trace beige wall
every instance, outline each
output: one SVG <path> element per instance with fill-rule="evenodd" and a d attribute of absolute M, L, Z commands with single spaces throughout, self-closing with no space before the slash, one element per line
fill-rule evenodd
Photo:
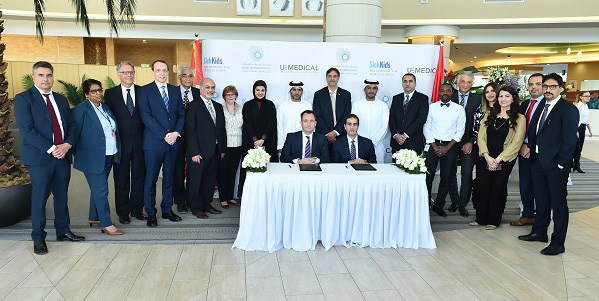
<path fill-rule="evenodd" d="M 599 62 L 592 62 L 590 63 L 586 63 L 568 64 L 568 82 L 573 80 L 578 82 L 578 87 L 579 89 L 581 84 L 583 80 L 599 80 Z"/>
<path fill-rule="evenodd" d="M 521 3 L 502 3 L 484 4 L 482 0 L 432 0 L 427 4 L 422 4 L 417 0 L 383 0 L 383 20 L 420 19 L 503 18 L 562 17 L 596 16 L 596 9 L 589 9 L 597 6 L 597 0 L 574 0 L 565 2 L 560 0 L 527 0 Z M 255 18 L 257 16 L 236 16 L 236 0 L 231 0 L 227 3 L 196 3 L 191 0 L 143 0 L 138 2 L 136 15 L 173 16 Z M 33 11 L 33 1 L 17 0 L 3 0 L 3 9 Z M 62 0 L 58 1 L 46 1 L 46 12 L 74 12 L 70 1 Z M 87 11 L 96 14 L 105 14 L 106 10 L 104 1 L 87 1 Z M 301 17 L 301 6 L 302 0 L 295 0 L 294 17 L 273 17 L 285 19 L 291 18 L 296 19 L 300 18 L 313 19 L 315 17 Z M 268 16 L 268 1 L 262 0 L 262 18 L 273 18 Z"/>
<path fill-rule="evenodd" d="M 33 62 L 43 60 L 55 63 L 61 63 L 84 64 L 84 46 L 82 37 L 46 37 L 43 45 L 33 36 L 4 34 L 1 39 L 6 45 L 4 60 L 9 61 L 29 61 Z"/>
<path fill-rule="evenodd" d="M 146 64 L 150 65 L 154 61 L 158 59 L 166 61 L 171 71 L 169 78 L 169 82 L 172 84 L 177 84 L 176 73 L 175 75 L 176 70 L 173 70 L 173 65 L 177 64 L 176 55 L 176 49 L 174 45 L 170 46 L 166 45 L 162 46 L 150 45 L 132 45 L 114 44 L 114 51 L 115 55 L 114 59 L 115 63 L 122 61 L 132 61 L 136 67 Z M 138 78 L 136 82 L 144 84 L 154 79 L 152 78 L 147 80 L 143 78 Z M 145 81 L 139 81 L 143 79 Z"/>

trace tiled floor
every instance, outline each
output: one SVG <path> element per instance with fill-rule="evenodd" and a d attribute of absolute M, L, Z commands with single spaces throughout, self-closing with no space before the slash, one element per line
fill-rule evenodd
<path fill-rule="evenodd" d="M 184 245 L 73 243 L 49 242 L 50 254 L 42 256 L 33 255 L 31 241 L 0 241 L 0 300 L 211 300 L 215 299 L 240 300 L 564 300 L 599 300 L 599 207 L 572 214 L 565 255 L 553 257 L 542 256 L 538 252 L 547 244 L 522 242 L 516 239 L 517 235 L 527 233 L 530 229 L 503 226 L 493 232 L 479 228 L 435 233 L 438 248 L 431 250 L 352 248 L 339 247 L 326 251 L 320 245 L 314 251 L 302 252 L 283 250 L 274 253 L 262 252 L 247 252 L 231 248 L 230 244 L 217 245 L 190 244 Z"/>

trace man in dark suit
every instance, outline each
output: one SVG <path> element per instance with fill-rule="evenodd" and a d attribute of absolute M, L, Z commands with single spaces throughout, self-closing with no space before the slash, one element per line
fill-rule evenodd
<path fill-rule="evenodd" d="M 403 149 L 409 149 L 421 154 L 424 148 L 425 140 L 423 132 L 423 128 L 427 118 L 429 107 L 429 103 L 428 96 L 415 91 L 416 85 L 416 80 L 415 75 L 408 73 L 402 77 L 402 85 L 404 92 L 394 96 L 390 109 L 389 124 L 389 128 L 392 136 L 390 144 L 393 152 Z"/>
<path fill-rule="evenodd" d="M 82 241 L 84 237 L 73 234 L 69 226 L 70 222 L 67 204 L 68 200 L 67 195 L 71 172 L 71 155 L 70 148 L 77 142 L 74 133 L 74 125 L 67 99 L 63 96 L 51 90 L 54 82 L 53 67 L 49 62 L 40 61 L 33 65 L 33 75 L 34 87 L 16 95 L 14 103 L 14 112 L 23 140 L 20 162 L 28 167 L 32 187 L 31 208 L 32 230 L 31 236 L 34 243 L 34 254 L 47 254 L 48 250 L 45 240 L 47 234 L 44 230 L 46 222 L 45 207 L 49 194 L 53 193 L 55 214 L 54 225 L 56 230 L 57 240 Z"/>
<path fill-rule="evenodd" d="M 301 113 L 301 117 L 302 131 L 287 134 L 287 136 L 281 154 L 281 162 L 286 163 L 306 164 L 329 163 L 331 160 L 327 141 L 324 135 L 314 132 L 314 129 L 317 123 L 314 112 L 310 110 L 307 110 Z"/>
<path fill-rule="evenodd" d="M 212 100 L 215 93 L 215 82 L 209 78 L 203 78 L 200 83 L 201 97 L 187 104 L 185 127 L 186 153 L 188 163 L 189 181 L 194 184 L 188 186 L 188 194 L 192 212 L 196 217 L 204 219 L 209 217 L 206 213 L 219 214 L 222 212 L 211 206 L 217 175 L 218 160 L 223 158 L 225 149 L 227 145 L 224 114 L 222 105 Z"/>
<path fill-rule="evenodd" d="M 533 186 L 537 209 L 536 219 L 530 234 L 519 236 L 519 240 L 548 242 L 547 232 L 551 219 L 551 212 L 553 211 L 554 230 L 551 239 L 551 243 L 540 252 L 544 255 L 556 255 L 565 252 L 564 244 L 567 231 L 569 215 L 567 200 L 567 183 L 572 161 L 572 156 L 576 146 L 579 115 L 577 108 L 560 96 L 565 87 L 562 77 L 555 73 L 544 76 L 542 88 L 544 93 L 545 103 L 542 110 L 538 110 L 532 118 L 528 132 L 528 146 L 531 151 L 531 167 L 533 179 Z"/>
<path fill-rule="evenodd" d="M 315 117 L 318 121 L 315 132 L 326 136 L 327 140 L 331 143 L 335 142 L 336 137 L 345 133 L 343 126 L 345 119 L 351 112 L 351 92 L 338 87 L 340 75 L 339 70 L 335 68 L 329 68 L 326 73 L 327 86 L 315 92 L 313 100 L 313 110 Z"/>
<path fill-rule="evenodd" d="M 369 139 L 358 135 L 359 119 L 357 115 L 351 114 L 345 119 L 344 128 L 347 133 L 348 134 L 336 140 L 332 147 L 332 162 L 337 163 L 363 164 L 372 163 L 377 163 L 377 159 L 373 142 Z"/>
<path fill-rule="evenodd" d="M 513 226 L 522 226 L 535 224 L 535 199 L 533 185 L 533 181 L 531 169 L 530 150 L 528 146 L 528 133 L 520 149 L 518 158 L 519 172 L 519 184 L 522 207 L 521 217 L 509 224 Z M 538 111 L 543 109 L 545 102 L 544 100 L 542 86 L 543 74 L 539 73 L 535 73 L 528 78 L 528 90 L 531 97 L 520 105 L 520 113 L 526 117 L 528 128 L 532 117 Z"/>
<path fill-rule="evenodd" d="M 113 176 L 115 191 L 115 204 L 120 224 L 130 224 L 129 214 L 139 220 L 143 220 L 147 218 L 143 213 L 143 193 L 145 170 L 144 154 L 142 149 L 144 126 L 140 114 L 137 98 L 140 92 L 140 86 L 134 84 L 135 76 L 135 70 L 132 62 L 126 61 L 117 64 L 117 74 L 121 84 L 106 91 L 104 97 L 105 102 L 113 113 L 116 119 L 120 136 L 121 150 L 119 154 L 120 161 L 113 164 L 114 171 Z"/>
<path fill-rule="evenodd" d="M 151 227 L 157 227 L 155 202 L 156 192 L 156 183 L 162 166 L 162 200 L 161 204 L 162 218 L 175 222 L 181 221 L 180 217 L 171 211 L 173 196 L 172 191 L 176 154 L 180 146 L 179 139 L 183 130 L 185 113 L 179 89 L 167 83 L 169 70 L 167 63 L 161 60 L 152 62 L 152 69 L 155 80 L 141 88 L 139 97 L 141 117 L 145 127 L 143 142 L 145 161 L 146 174 L 144 182 L 144 196 L 145 210 L 148 215 L 147 225 Z"/>
<path fill-rule="evenodd" d="M 175 165 L 175 171 L 173 191 L 174 198 L 174 202 L 177 206 L 177 212 L 182 213 L 187 213 L 190 206 L 187 190 L 189 189 L 189 182 L 188 182 L 186 191 L 185 183 L 185 168 L 186 164 L 185 155 L 186 150 L 185 139 L 185 135 L 183 132 L 180 141 L 181 145 L 177 154 Z M 179 68 L 178 76 L 180 84 L 179 88 L 185 110 L 187 110 L 189 102 L 200 99 L 200 90 L 194 87 L 193 88 L 194 78 L 194 70 L 188 66 L 184 66 Z"/>
<path fill-rule="evenodd" d="M 478 153 L 478 147 L 474 144 L 473 127 L 475 110 L 481 105 L 481 96 L 470 91 L 473 84 L 474 76 L 471 72 L 468 71 L 458 74 L 458 90 L 453 94 L 452 101 L 464 107 L 466 118 L 465 130 L 463 136 L 458 145 L 460 149 L 458 154 L 461 164 L 461 186 L 459 190 L 460 194 L 459 203 L 452 202 L 448 210 L 453 213 L 459 209 L 460 215 L 466 217 L 469 215 L 466 207 L 471 198 L 472 188 L 473 170 Z"/>

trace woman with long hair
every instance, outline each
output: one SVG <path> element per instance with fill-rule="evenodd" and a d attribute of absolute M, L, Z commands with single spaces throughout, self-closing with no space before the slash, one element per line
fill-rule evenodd
<path fill-rule="evenodd" d="M 578 139 L 575 151 L 573 157 L 573 162 L 572 169 L 580 173 L 585 173 L 580 166 L 580 160 L 582 149 L 584 144 L 585 136 L 585 132 L 588 127 L 589 135 L 592 138 L 592 132 L 591 130 L 589 117 L 590 113 L 589 108 L 587 104 L 589 101 L 591 95 L 589 91 L 583 91 L 579 93 L 578 92 L 576 106 L 579 111 L 579 116 Z"/>
<path fill-rule="evenodd" d="M 482 120 L 477 142 L 479 147 L 479 153 L 480 157 L 476 165 L 477 180 L 476 184 L 476 220 L 469 224 L 473 226 L 486 225 L 486 230 L 494 230 L 500 225 L 506 202 L 508 179 L 514 165 L 519 150 L 524 139 L 526 128 L 526 118 L 519 111 L 519 100 L 518 93 L 513 87 L 505 86 L 499 89 L 497 101 Z"/>
<path fill-rule="evenodd" d="M 484 86 L 483 93 L 481 100 L 481 104 L 475 112 L 473 130 L 472 134 L 474 138 L 474 143 L 477 143 L 478 134 L 482 120 L 493 107 L 497 100 L 497 93 L 499 88 L 496 82 L 491 82 Z"/>

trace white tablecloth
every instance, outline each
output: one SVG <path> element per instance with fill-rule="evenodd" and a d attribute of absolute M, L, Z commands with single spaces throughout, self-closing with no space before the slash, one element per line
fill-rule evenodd
<path fill-rule="evenodd" d="M 299 171 L 297 164 L 270 163 L 266 173 L 254 173 L 248 172 L 243 192 L 240 221 L 240 228 L 233 246 L 245 250 L 260 250 L 273 252 L 283 247 L 300 251 L 314 250 L 319 239 L 327 250 L 334 245 L 372 247 L 436 248 L 430 224 L 425 175 L 410 175 L 391 165 L 381 164 L 373 164 L 378 171 L 356 171 L 346 164 L 321 164 L 322 172 Z"/>

